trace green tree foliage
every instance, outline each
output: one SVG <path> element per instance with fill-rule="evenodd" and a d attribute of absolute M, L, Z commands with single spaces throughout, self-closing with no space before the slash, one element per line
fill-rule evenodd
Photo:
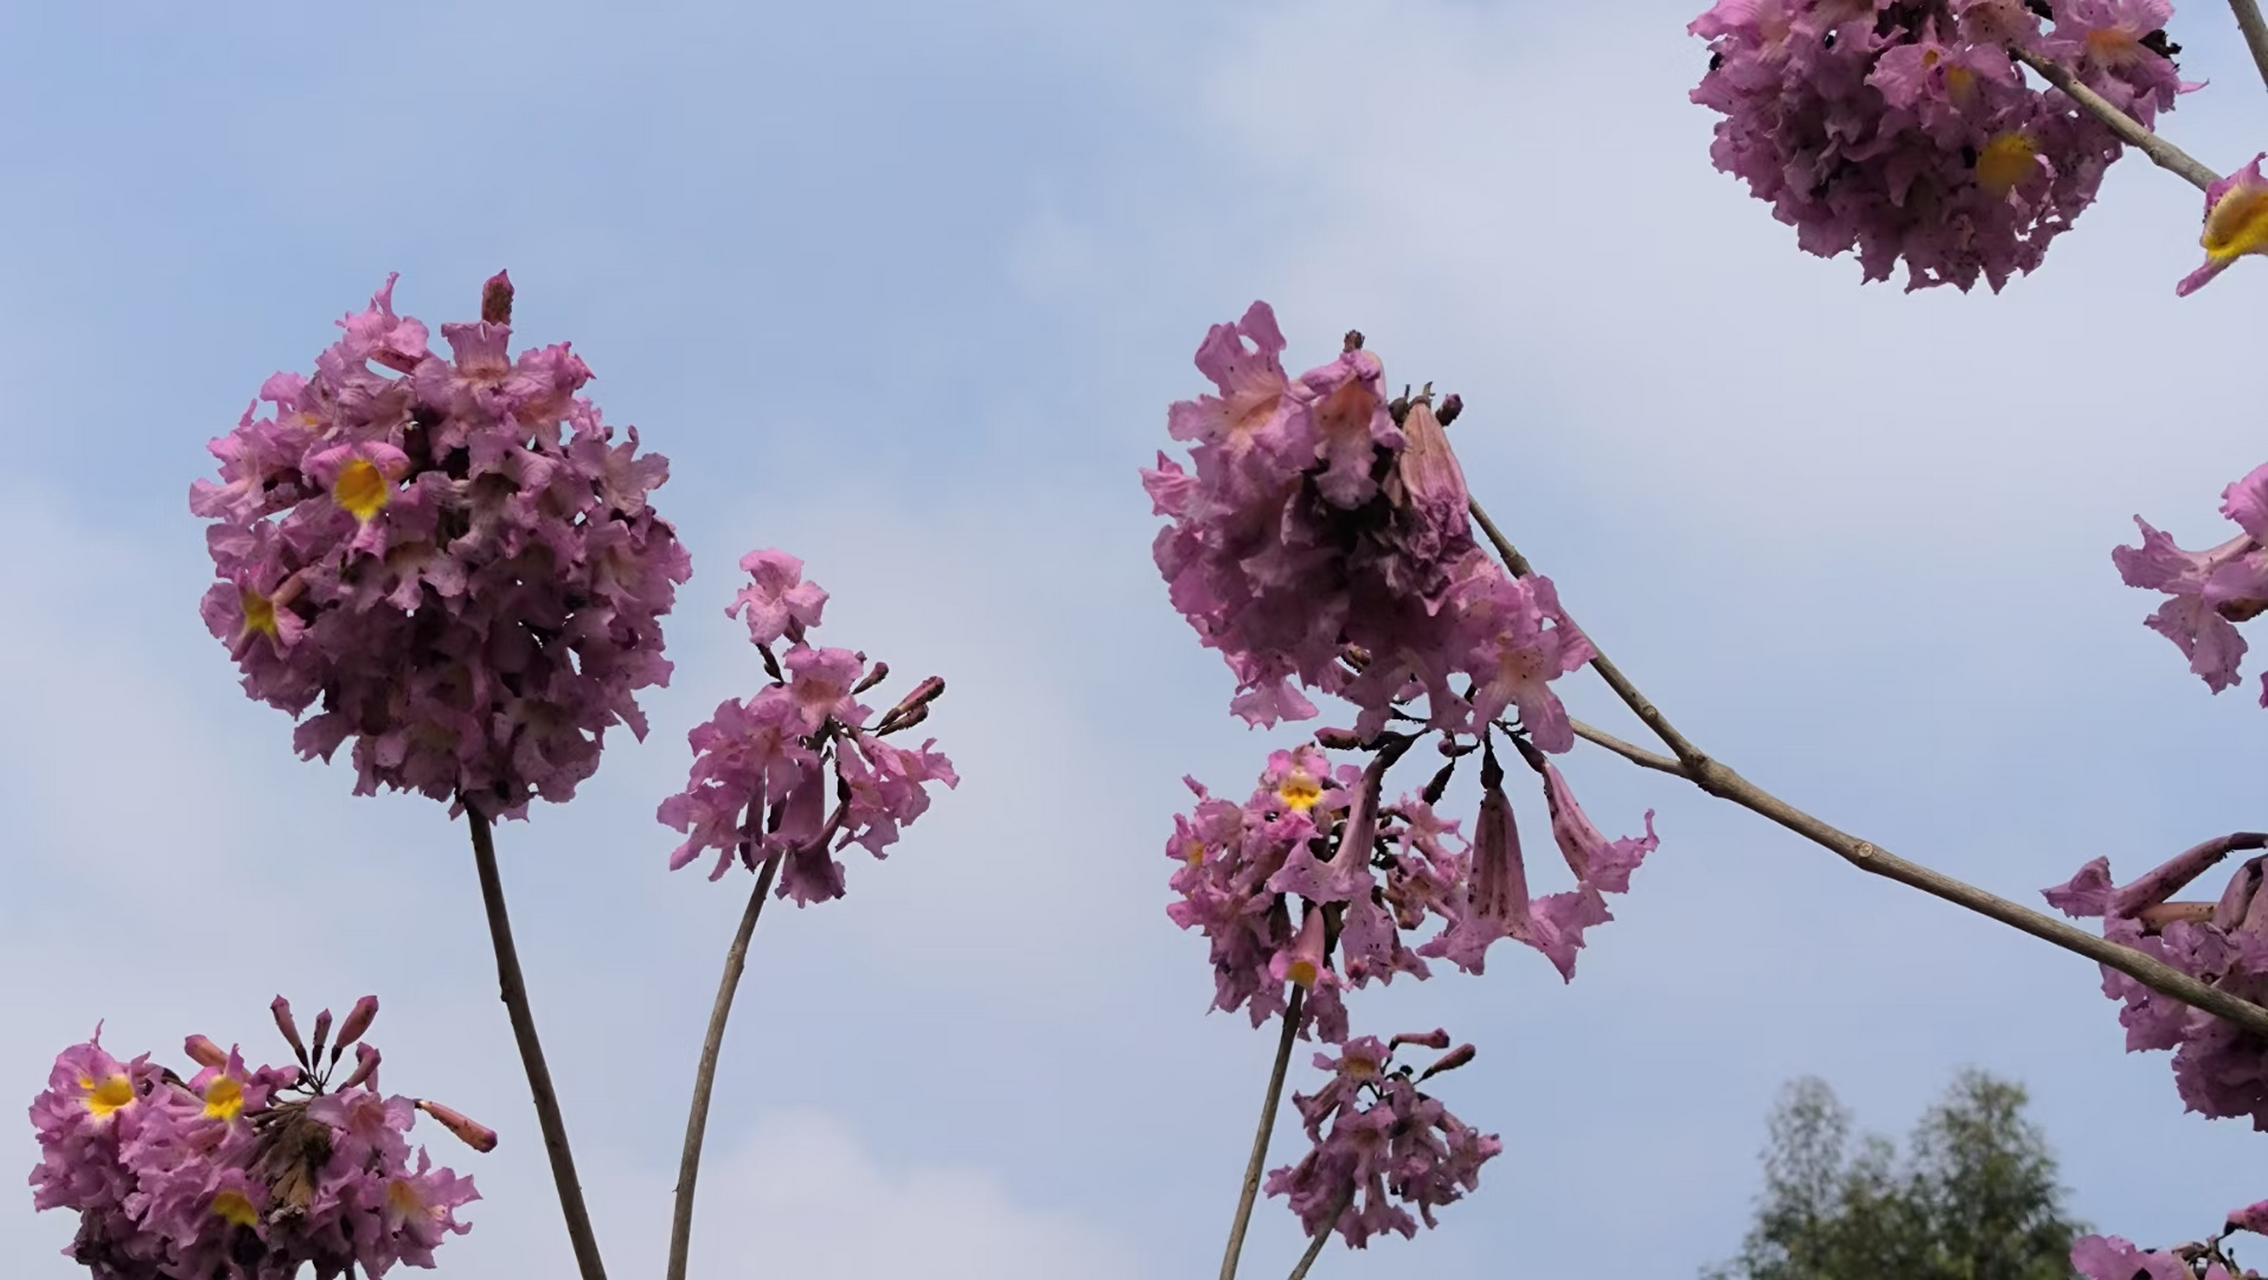
<path fill-rule="evenodd" d="M 1903 1157 L 1890 1140 L 1873 1134 L 1853 1136 L 1851 1112 L 1822 1080 L 1803 1078 L 1788 1084 L 1769 1119 L 1764 1188 L 1754 1223 L 1737 1258 L 1703 1271 L 1704 1280 L 2071 1280 L 2070 1248 L 2087 1227 L 2066 1215 L 2056 1164 L 2042 1133 L 2022 1112 L 2028 1098 L 2022 1086 L 1965 1069 L 1916 1126 Z"/>

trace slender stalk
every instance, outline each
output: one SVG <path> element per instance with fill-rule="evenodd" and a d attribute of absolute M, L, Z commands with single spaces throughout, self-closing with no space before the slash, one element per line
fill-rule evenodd
<path fill-rule="evenodd" d="M 1579 721 L 1573 726 L 1577 735 L 1641 766 L 1687 779 L 1708 793 L 1755 812 L 1838 854 L 1857 868 L 1913 887 L 2113 968 L 2159 992 L 2223 1018 L 2255 1034 L 2268 1036 L 2268 1010 L 2201 982 L 2152 957 L 1894 855 L 1879 846 L 1853 836 L 1771 795 L 1720 763 L 1706 760 L 1700 769 L 1632 745 Z M 2230 848 L 2258 848 L 2268 844 L 2268 838 L 2256 832 L 2227 837 Z"/>
<path fill-rule="evenodd" d="M 1278 1111 L 1289 1060 L 1299 1025 L 1304 989 L 1294 985 L 1282 1016 L 1283 1026 L 1239 1200 L 1220 1274 L 1220 1280 L 1234 1280 L 1251 1213 L 1259 1191 L 1267 1151 Z"/>
<path fill-rule="evenodd" d="M 1672 727 L 1655 706 L 1600 652 L 1591 663 L 1621 699 L 1675 754 L 1674 758 L 1644 750 L 1582 723 L 1575 724 L 1577 734 L 1641 766 L 1687 779 L 1707 793 L 1747 808 L 1834 852 L 1859 869 L 1906 884 L 2116 969 L 2158 992 L 2221 1017 L 2253 1033 L 2268 1037 L 2268 1009 L 2207 985 L 2151 957 L 1892 854 L 1872 842 L 1852 836 L 1772 795 L 1706 754 Z M 1476 521 L 1510 572 L 1519 577 L 1534 574 L 1531 566 L 1474 500 L 1470 506 Z M 2228 838 L 2230 848 L 2263 847 L 2268 837 L 2249 833 Z"/>
<path fill-rule="evenodd" d="M 2152 162 L 2205 191 L 2218 181 L 2221 175 L 2154 132 L 2080 82 L 2066 68 L 2026 50 L 2012 47 L 2009 54 L 2043 77 L 2103 123 L 2124 142 L 2143 152 Z M 2262 56 L 2263 45 L 2254 43 L 2255 58 Z M 2241 9 L 2250 7 L 2249 0 L 2236 0 Z M 2264 64 L 2264 75 L 2268 75 L 2268 64 Z M 2252 21 L 2259 21 L 2256 11 Z"/>
<path fill-rule="evenodd" d="M 1694 744 L 1672 726 L 1658 708 L 1633 685 L 1594 643 L 1594 657 L 1590 665 L 1633 712 L 1682 761 L 1690 763 L 1705 761 L 1705 757 Z M 1517 577 L 1534 576 L 1533 568 L 1498 528 L 1475 499 L 1468 501 L 1471 513 L 1511 573 Z"/>
<path fill-rule="evenodd" d="M 1312 1266 L 1326 1247 L 1340 1218 L 1351 1205 L 1356 1193 L 1356 1188 L 1351 1182 L 1348 1188 L 1336 1201 L 1334 1208 L 1325 1220 L 1322 1226 L 1312 1237 L 1305 1252 L 1288 1276 L 1286 1280 L 1304 1280 Z"/>
<path fill-rule="evenodd" d="M 752 935 L 770 891 L 782 855 L 775 853 L 764 862 L 728 953 L 700 1058 L 689 1112 L 675 1199 L 667 1271 L 668 1280 L 684 1280 L 687 1268 L 695 1188 L 717 1066 L 727 1021 L 744 970 Z"/>
<path fill-rule="evenodd" d="M 2230 0 L 2231 7 L 2264 83 L 2268 83 L 2268 23 L 2264 23 L 2262 13 L 2254 0 Z"/>
<path fill-rule="evenodd" d="M 466 812 L 486 914 L 497 962 L 500 991 L 527 1075 L 542 1135 L 582 1280 L 605 1280 L 605 1272 L 580 1186 L 558 1101 L 536 1029 L 511 929 L 488 819 L 468 804 Z"/>

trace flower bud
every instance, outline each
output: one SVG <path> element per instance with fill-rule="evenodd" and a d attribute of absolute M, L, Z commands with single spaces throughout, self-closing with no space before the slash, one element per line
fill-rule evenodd
<path fill-rule="evenodd" d="M 907 714 L 936 700 L 945 691 L 945 682 L 941 677 L 933 676 L 923 680 L 894 707 L 887 718 L 894 719 Z"/>
<path fill-rule="evenodd" d="M 191 1035 L 185 1039 L 184 1050 L 186 1055 L 201 1066 L 210 1069 L 219 1069 L 227 1063 L 227 1054 L 208 1038 L 202 1035 Z"/>
<path fill-rule="evenodd" d="M 332 1051 L 334 1062 L 348 1046 L 357 1042 L 371 1025 L 378 1011 L 378 999 L 373 995 L 366 995 L 357 1002 L 339 1029 L 338 1039 Z"/>
<path fill-rule="evenodd" d="M 326 1007 L 319 1013 L 315 1023 L 313 1039 L 310 1057 L 311 1062 L 322 1058 L 333 1020 L 333 1013 Z"/>
<path fill-rule="evenodd" d="M 1393 1048 L 1406 1044 L 1438 1050 L 1449 1048 L 1450 1038 L 1445 1029 L 1437 1028 L 1429 1033 L 1405 1033 L 1392 1036 L 1388 1047 Z"/>
<path fill-rule="evenodd" d="M 476 1150 L 485 1153 L 493 1150 L 499 1141 L 496 1131 L 478 1123 L 446 1106 L 421 1098 L 415 1104 L 417 1108 L 432 1117 L 455 1136 Z"/>
<path fill-rule="evenodd" d="M 357 1063 L 354 1070 L 339 1087 L 341 1091 L 359 1086 L 366 1086 L 375 1092 L 377 1085 L 377 1071 L 381 1061 L 381 1053 L 377 1048 L 368 1044 L 356 1044 Z"/>
<path fill-rule="evenodd" d="M 1471 1062 L 1477 1054 L 1474 1044 L 1466 1043 L 1449 1053 L 1424 1070 L 1417 1078 L 1420 1082 L 1434 1075 L 1458 1068 Z"/>
<path fill-rule="evenodd" d="M 279 994 L 271 1004 L 271 1011 L 279 1031 L 293 1050 L 302 1066 L 313 1066 L 293 1016 L 289 1002 Z"/>

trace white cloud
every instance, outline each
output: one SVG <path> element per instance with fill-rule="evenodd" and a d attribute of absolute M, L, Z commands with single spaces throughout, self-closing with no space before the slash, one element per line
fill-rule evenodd
<path fill-rule="evenodd" d="M 692 1271 L 718 1280 L 786 1276 L 806 1280 L 873 1280 L 880 1277 L 919 1276 L 934 1280 L 1125 1280 L 1141 1274 L 1126 1243 L 1073 1214 L 1037 1209 L 1018 1203 L 996 1177 L 978 1167 L 900 1163 L 881 1156 L 838 1119 L 815 1111 L 767 1113 L 744 1144 L 704 1175 L 697 1207 Z"/>

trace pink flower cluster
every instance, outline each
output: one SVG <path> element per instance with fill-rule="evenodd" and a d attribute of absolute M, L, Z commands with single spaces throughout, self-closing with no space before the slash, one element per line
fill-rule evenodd
<path fill-rule="evenodd" d="M 509 355 L 511 284 L 501 273 L 485 287 L 480 322 L 443 325 L 451 359 L 428 351 L 426 326 L 392 311 L 392 278 L 366 311 L 339 322 L 344 335 L 317 359 L 314 375 L 275 374 L 233 432 L 211 443 L 221 476 L 192 486 L 191 510 L 212 521 L 207 538 L 218 578 L 202 602 L 203 619 L 239 664 L 248 694 L 296 716 L 321 703 L 294 735 L 301 756 L 327 758 L 351 738 L 360 794 L 391 786 L 474 807 L 487 816 L 521 816 L 532 797 L 564 801 L 596 769 L 606 728 L 620 722 L 642 737 L 647 725 L 633 695 L 669 678 L 658 621 L 691 571 L 688 556 L 648 500 L 668 474 L 665 458 L 639 454 L 636 430 L 621 444 L 579 390 L 593 375 L 565 343 Z"/>
<path fill-rule="evenodd" d="M 1404 974 L 1430 977 L 1426 958 L 1444 958 L 1468 972 L 1481 973 L 1489 946 L 1508 936 L 1544 953 L 1569 980 L 1587 927 L 1612 920 L 1602 895 L 1627 891 L 1631 872 L 1657 845 L 1648 812 L 1646 836 L 1608 841 L 1585 816 L 1557 769 L 1521 743 L 1543 780 L 1554 838 L 1578 881 L 1575 889 L 1531 902 L 1514 819 L 1491 747 L 1483 745 L 1483 803 L 1471 846 L 1434 810 L 1457 762 L 1454 757 L 1421 793 L 1383 804 L 1385 774 L 1416 740 L 1394 734 L 1377 743 L 1369 767 L 1337 766 L 1315 745 L 1273 753 L 1255 791 L 1242 804 L 1213 796 L 1195 779 L 1185 780 L 1198 799 L 1193 812 L 1178 816 L 1165 853 L 1178 864 L 1170 884 L 1179 897 L 1167 910 L 1176 924 L 1208 938 L 1219 1010 L 1245 1009 L 1256 1027 L 1286 1008 L 1288 984 L 1304 991 L 1301 1026 L 1327 1042 L 1343 1041 L 1347 1025 L 1341 990 Z M 1416 946 L 1404 937 L 1425 929 L 1430 918 L 1442 922 L 1442 931 Z"/>
<path fill-rule="evenodd" d="M 751 870 L 778 856 L 778 894 L 802 904 L 844 896 L 844 867 L 833 855 L 857 843 L 878 858 L 929 805 L 928 784 L 958 785 L 951 763 L 928 739 L 917 749 L 900 748 L 882 739 L 923 722 L 945 683 L 934 676 L 921 682 L 877 722 L 856 696 L 887 678 L 888 668 L 848 649 L 810 647 L 805 634 L 819 623 L 828 594 L 802 577 L 802 561 L 782 551 L 751 552 L 740 564 L 753 578 L 725 612 L 743 616 L 774 682 L 750 700 L 728 699 L 689 737 L 695 756 L 687 789 L 661 803 L 658 820 L 689 837 L 671 856 L 671 869 L 684 867 L 706 850 L 718 851 L 711 879 L 722 878 L 736 855 Z M 771 646 L 785 639 L 785 655 L 775 658 Z"/>
<path fill-rule="evenodd" d="M 2215 694 L 2238 683 L 2238 668 L 2249 646 L 2234 625 L 2268 611 L 2268 465 L 2263 465 L 2223 490 L 2222 514 L 2239 527 L 2239 535 L 2203 552 L 2182 551 L 2169 536 L 2136 516 L 2143 537 L 2140 547 L 2119 546 L 2111 554 L 2126 585 L 2163 592 L 2169 597 L 2145 624 L 2173 642 L 2190 661 L 2191 668 Z M 2262 706 L 2268 706 L 2268 676 L 2263 679 Z"/>
<path fill-rule="evenodd" d="M 2223 837 L 2192 848 L 2123 888 L 2111 881 L 2107 858 L 2090 861 L 2068 883 L 2045 891 L 2049 904 L 2075 917 L 2102 917 L 2104 936 L 2162 961 L 2203 982 L 2252 1002 L 2268 1001 L 2268 893 L 2261 892 L 2268 873 L 2268 856 L 2255 856 L 2242 863 L 2216 902 L 2168 902 L 2169 897 L 2236 850 L 2268 848 L 2268 833 Z M 2268 1130 L 2268 1042 L 2209 1014 L 2166 996 L 2107 966 L 2103 970 L 2103 993 L 2123 1005 L 2120 1016 L 2130 1052 L 2171 1049 L 2176 1086 L 2188 1109 L 2212 1117 L 2250 1117 L 2256 1130 Z"/>
<path fill-rule="evenodd" d="M 1801 249 L 1826 258 L 1855 248 L 1867 280 L 1886 280 L 1902 259 L 1910 290 L 1947 283 L 1966 291 L 1981 277 L 1997 292 L 2013 274 L 2036 269 L 2050 244 L 2091 201 L 2121 146 L 2108 129 L 2059 90 L 2028 83 L 2012 49 L 2052 63 L 2147 125 L 2185 89 L 2162 31 L 2173 10 L 2161 0 L 1774 0 L 1721 0 L 1688 28 L 1711 44 L 1710 68 L 1690 98 L 1720 114 L 1711 153 L 1717 168 L 1742 180 L 1796 232 Z"/>
<path fill-rule="evenodd" d="M 326 1009 L 316 1023 L 312 1050 L 301 1039 L 287 1003 L 279 996 L 273 1008 L 298 1065 L 249 1069 L 237 1049 L 224 1052 L 205 1036 L 189 1036 L 184 1051 L 202 1069 L 188 1080 L 142 1056 L 122 1062 L 100 1047 L 100 1035 L 57 1056 L 48 1087 L 30 1107 L 42 1157 L 31 1177 L 36 1208 L 76 1210 L 81 1227 L 66 1253 L 100 1280 L 286 1280 L 310 1265 L 318 1277 L 338 1277 L 354 1267 L 375 1278 L 398 1263 L 429 1268 L 446 1235 L 470 1230 L 454 1212 L 478 1197 L 471 1180 L 434 1166 L 422 1148 L 412 1152 L 405 1135 L 421 1110 L 482 1152 L 495 1146 L 495 1133 L 436 1103 L 377 1093 L 378 1052 L 362 1040 L 378 1008 L 371 996 L 356 1003 L 325 1052 L 333 1018 Z M 357 1063 L 334 1091 L 328 1080 L 351 1044 Z"/>
<path fill-rule="evenodd" d="M 1172 405 L 1167 426 L 1174 439 L 1190 442 L 1191 471 L 1164 455 L 1142 476 L 1157 513 L 1173 521 L 1157 537 L 1153 554 L 1175 604 L 1208 647 L 1220 650 L 1239 682 L 1232 709 L 1256 726 L 1313 717 L 1317 709 L 1295 685 L 1349 699 L 1360 711 L 1355 731 L 1367 737 L 1384 727 L 1400 705 L 1423 697 L 1432 726 L 1471 732 L 1513 707 L 1539 747 L 1564 752 L 1574 739 L 1550 681 L 1589 662 L 1594 651 L 1561 609 L 1548 578 L 1513 578 L 1474 545 L 1465 482 L 1444 430 L 1462 408 L 1453 396 L 1436 411 L 1428 396 L 1388 399 L 1383 366 L 1352 333 L 1340 358 L 1293 379 L 1279 361 L 1286 344 L 1270 307 L 1256 301 L 1238 323 L 1213 326 L 1195 360 L 1219 393 Z"/>
<path fill-rule="evenodd" d="M 1478 1133 L 1417 1087 L 1431 1076 L 1470 1062 L 1474 1048 L 1463 1045 L 1415 1075 L 1408 1066 L 1390 1067 L 1392 1052 L 1405 1043 L 1440 1050 L 1450 1044 L 1446 1032 L 1438 1030 L 1422 1035 L 1397 1035 L 1388 1044 L 1368 1035 L 1348 1042 L 1338 1057 L 1318 1053 L 1314 1065 L 1333 1074 L 1329 1082 L 1314 1095 L 1294 1095 L 1312 1148 L 1296 1165 L 1271 1170 L 1264 1188 L 1269 1196 L 1284 1196 L 1311 1236 L 1334 1225 L 1350 1247 L 1364 1248 L 1371 1237 L 1390 1231 L 1414 1237 L 1417 1221 L 1404 1206 L 1414 1207 L 1428 1228 L 1436 1226 L 1434 1211 L 1477 1188 L 1480 1167 L 1503 1150 L 1498 1136 Z"/>
<path fill-rule="evenodd" d="M 2085 1236 L 2074 1242 L 2071 1263 L 2085 1280 L 2261 1280 L 2261 1273 L 2249 1268 L 2241 1269 L 2223 1241 L 2227 1235 L 2237 1232 L 2268 1233 L 2268 1201 L 2230 1213 L 2221 1233 L 2200 1241 L 2161 1250 L 2139 1248 L 2121 1237 Z"/>

